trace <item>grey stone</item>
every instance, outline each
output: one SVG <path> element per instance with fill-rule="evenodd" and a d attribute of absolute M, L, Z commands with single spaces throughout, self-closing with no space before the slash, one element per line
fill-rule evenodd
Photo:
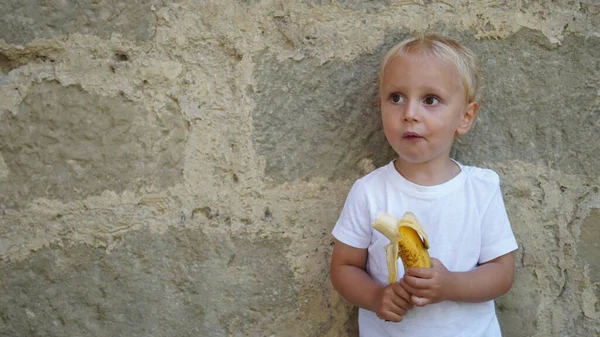
<path fill-rule="evenodd" d="M 581 174 L 597 180 L 600 158 L 589 154 L 600 153 L 600 99 L 598 101 L 600 68 L 600 39 L 596 37 L 581 37 L 566 35 L 561 46 L 550 46 L 544 36 L 526 29 L 522 30 L 503 41 L 482 40 L 468 43 L 483 60 L 484 90 L 479 120 L 472 131 L 464 137 L 464 145 L 456 147 L 456 157 L 461 161 L 478 164 L 483 160 L 487 162 L 502 162 L 515 159 L 548 166 L 570 174 Z"/>
<path fill-rule="evenodd" d="M 600 252 L 600 208 L 593 208 L 590 213 L 585 219 L 582 224 L 580 239 L 580 244 L 578 247 L 578 255 L 585 260 L 589 267 L 591 280 L 598 283 L 600 285 L 600 261 L 597 256 L 598 252 Z M 597 289 L 600 293 L 600 287 Z"/>
<path fill-rule="evenodd" d="M 150 113 L 122 97 L 103 97 L 87 93 L 77 86 L 64 87 L 55 81 L 33 86 L 21 104 L 17 116 L 6 112 L 0 119 L 0 151 L 9 170 L 9 176 L 0 182 L 0 205 L 13 208 L 37 197 L 68 201 L 99 194 L 106 189 L 121 192 L 126 189 L 137 190 L 143 186 L 155 186 L 161 188 L 175 184 L 183 179 L 183 150 L 187 134 L 184 121 L 177 108 L 165 109 L 160 117 Z"/>
<path fill-rule="evenodd" d="M 76 33 L 96 35 L 107 39 L 112 33 L 118 33 L 127 39 L 141 41 L 151 37 L 156 23 L 156 17 L 151 8 L 154 4 L 156 9 L 162 7 L 162 1 L 156 0 L 125 1 L 111 0 L 87 1 L 81 0 L 0 0 L 0 7 L 3 11 L 0 15 L 0 39 L 4 39 L 7 43 L 24 45 L 36 38 L 50 38 L 60 35 L 65 35 Z"/>
<path fill-rule="evenodd" d="M 333 60 L 321 65 L 317 59 L 289 60 L 279 62 L 273 57 L 264 53 L 252 58 L 256 64 L 257 90 L 251 94 L 257 105 L 253 114 L 257 152 L 266 158 L 266 175 L 277 183 L 302 180 L 312 177 L 322 177 L 330 179 L 345 179 L 357 176 L 360 172 L 358 164 L 361 159 L 370 158 L 378 167 L 393 157 L 393 152 L 385 140 L 378 110 L 372 105 L 376 100 L 377 67 L 381 56 L 381 51 L 349 63 Z"/>
<path fill-rule="evenodd" d="M 394 2 L 391 0 L 305 0 L 306 3 L 320 5 L 329 5 L 335 3 L 341 5 L 346 8 L 357 11 L 364 11 L 368 13 L 376 12 L 389 6 Z"/>
<path fill-rule="evenodd" d="M 522 286 L 535 284 L 535 281 L 528 271 L 524 269 L 517 268 L 514 282 L 509 294 L 501 297 L 495 300 L 496 307 L 496 311 L 500 324 L 503 336 L 509 336 L 513 337 L 524 336 L 534 336 L 537 331 L 537 327 L 539 323 L 535 314 L 531 312 L 531 308 L 538 307 L 542 297 L 539 290 L 531 286 Z M 520 246 L 520 250 L 525 249 Z"/>
<path fill-rule="evenodd" d="M 109 253 L 102 249 L 65 241 L 62 247 L 54 246 L 32 253 L 27 260 L 16 263 L 0 261 L 0 289 L 3 295 L 0 300 L 0 336 L 191 336 L 245 336 L 244 331 L 253 325 L 268 327 L 270 318 L 279 312 L 292 310 L 296 302 L 293 275 L 283 255 L 289 246 L 289 240 L 281 238 L 254 239 L 233 235 L 229 238 L 208 235 L 199 230 L 172 229 L 162 234 L 154 234 L 147 230 L 131 232 L 120 238 L 121 244 Z"/>

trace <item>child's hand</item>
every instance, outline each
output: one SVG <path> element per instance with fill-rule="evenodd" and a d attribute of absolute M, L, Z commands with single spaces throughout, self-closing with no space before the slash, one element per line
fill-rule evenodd
<path fill-rule="evenodd" d="M 413 268 L 409 269 L 405 272 L 404 276 L 400 282 L 403 286 L 403 290 L 407 291 L 412 295 L 410 300 L 412 304 L 419 306 L 423 306 L 445 300 L 447 297 L 446 292 L 452 273 L 437 259 L 431 258 L 432 268 Z"/>
<path fill-rule="evenodd" d="M 377 297 L 376 302 L 376 308 L 375 312 L 379 318 L 388 321 L 399 322 L 403 319 L 403 315 L 414 306 L 411 302 L 411 296 L 403 287 L 401 283 L 394 283 L 383 288 Z"/>

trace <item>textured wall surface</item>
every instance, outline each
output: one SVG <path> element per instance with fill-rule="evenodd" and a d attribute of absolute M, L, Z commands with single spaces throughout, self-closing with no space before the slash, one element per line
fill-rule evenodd
<path fill-rule="evenodd" d="M 388 48 L 415 31 L 438 32 L 460 40 L 481 55 L 485 80 L 483 104 L 476 127 L 453 152 L 462 163 L 492 168 L 501 175 L 505 201 L 520 247 L 517 256 L 517 278 L 512 290 L 496 302 L 505 337 L 600 336 L 600 45 L 600 4 L 595 0 L 524 1 L 268 0 L 162 1 L 0 0 L 0 253 L 0 336 L 356 336 L 356 312 L 333 290 L 327 275 L 332 242 L 331 231 L 353 180 L 394 158 L 385 142 L 377 110 L 372 106 L 378 62 Z"/>

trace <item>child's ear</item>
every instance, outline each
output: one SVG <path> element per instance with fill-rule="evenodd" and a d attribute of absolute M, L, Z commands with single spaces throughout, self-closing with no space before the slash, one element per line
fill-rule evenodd
<path fill-rule="evenodd" d="M 466 108 L 458 128 L 455 132 L 459 135 L 463 135 L 467 133 L 471 128 L 477 116 L 479 108 L 479 104 L 474 101 L 469 103 Z"/>

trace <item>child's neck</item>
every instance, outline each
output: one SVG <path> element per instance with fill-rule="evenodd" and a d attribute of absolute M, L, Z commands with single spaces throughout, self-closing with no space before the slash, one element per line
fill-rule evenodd
<path fill-rule="evenodd" d="M 444 160 L 433 161 L 424 163 L 410 163 L 397 158 L 394 163 L 395 169 L 406 179 L 418 185 L 425 186 L 432 186 L 441 184 L 446 182 L 453 178 L 460 173 L 461 170 L 457 163 L 448 158 Z"/>

